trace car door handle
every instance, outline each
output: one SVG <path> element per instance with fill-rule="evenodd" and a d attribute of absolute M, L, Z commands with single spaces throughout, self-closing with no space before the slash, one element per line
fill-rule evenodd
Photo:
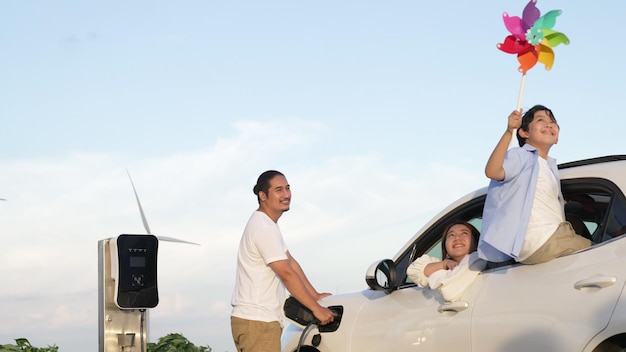
<path fill-rule="evenodd" d="M 589 278 L 580 280 L 574 284 L 574 288 L 586 292 L 595 292 L 603 288 L 611 286 L 617 282 L 617 278 L 613 276 L 596 276 Z"/>
<path fill-rule="evenodd" d="M 458 302 L 454 302 L 446 303 L 438 307 L 438 312 L 443 314 L 448 313 L 457 313 L 466 309 L 469 307 L 469 303 L 464 301 L 460 301 Z"/>

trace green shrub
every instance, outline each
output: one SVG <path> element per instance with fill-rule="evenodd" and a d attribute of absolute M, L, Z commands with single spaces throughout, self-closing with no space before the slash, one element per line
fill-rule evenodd
<path fill-rule="evenodd" d="M 150 352 L 210 352 L 213 350 L 208 346 L 196 346 L 188 340 L 181 334 L 176 333 L 172 333 L 160 338 L 159 338 L 157 343 L 147 343 L 147 351 Z"/>
<path fill-rule="evenodd" d="M 210 352 L 213 350 L 208 346 L 196 346 L 181 334 L 176 333 L 172 333 L 160 338 L 159 338 L 157 343 L 147 343 L 147 352 Z M 0 352 L 59 352 L 59 348 L 55 345 L 41 348 L 33 347 L 26 338 L 15 339 L 16 345 L 9 344 L 5 345 L 0 345 Z"/>
<path fill-rule="evenodd" d="M 19 338 L 15 340 L 17 345 L 9 345 L 11 344 L 4 345 L 0 345 L 0 352 L 54 352 L 58 352 L 58 347 L 55 345 L 42 348 L 38 348 L 31 345 L 27 338 Z"/>

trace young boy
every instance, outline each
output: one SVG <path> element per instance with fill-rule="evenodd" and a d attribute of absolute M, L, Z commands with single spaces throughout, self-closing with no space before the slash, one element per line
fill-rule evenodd
<path fill-rule="evenodd" d="M 507 129 L 491 154 L 485 169 L 486 176 L 491 179 L 483 212 L 482 232 L 478 247 L 479 256 L 487 261 L 500 262 L 512 259 L 523 264 L 535 264 L 545 262 L 590 246 L 591 241 L 575 233 L 570 223 L 565 221 L 564 210 L 559 177 L 555 159 L 548 156 L 549 149 L 558 141 L 559 127 L 551 110 L 541 105 L 535 105 L 521 117 L 521 111 L 515 110 L 509 115 Z M 520 147 L 507 150 L 515 128 Z"/>

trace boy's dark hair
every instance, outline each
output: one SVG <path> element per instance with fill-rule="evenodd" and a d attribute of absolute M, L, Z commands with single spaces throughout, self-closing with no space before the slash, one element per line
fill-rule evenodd
<path fill-rule="evenodd" d="M 529 124 L 534 120 L 534 116 L 536 112 L 541 111 L 545 111 L 552 120 L 556 123 L 556 119 L 554 115 L 550 109 L 542 105 L 536 105 L 524 113 L 522 117 L 522 122 L 520 127 L 517 131 L 517 137 L 520 148 L 526 143 L 526 139 L 520 136 L 519 131 L 522 130 L 528 132 Z"/>
<path fill-rule="evenodd" d="M 264 172 L 258 177 L 256 185 L 253 188 L 253 192 L 257 197 L 258 202 L 260 205 L 261 201 L 259 196 L 259 192 L 263 192 L 267 195 L 269 191 L 270 184 L 270 180 L 279 175 L 284 176 L 281 172 L 274 170 L 269 170 Z"/>

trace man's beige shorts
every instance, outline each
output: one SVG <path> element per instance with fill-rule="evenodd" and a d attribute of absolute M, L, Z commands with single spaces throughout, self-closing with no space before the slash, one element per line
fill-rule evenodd
<path fill-rule="evenodd" d="M 528 258 L 520 262 L 523 264 L 536 264 L 546 262 L 558 257 L 566 255 L 591 246 L 591 241 L 588 239 L 576 234 L 569 222 L 561 222 L 552 236 L 536 251 Z"/>
<path fill-rule="evenodd" d="M 282 332 L 282 327 L 278 321 L 268 322 L 249 320 L 231 316 L 231 327 L 233 339 L 238 352 L 280 352 L 280 340 Z"/>

